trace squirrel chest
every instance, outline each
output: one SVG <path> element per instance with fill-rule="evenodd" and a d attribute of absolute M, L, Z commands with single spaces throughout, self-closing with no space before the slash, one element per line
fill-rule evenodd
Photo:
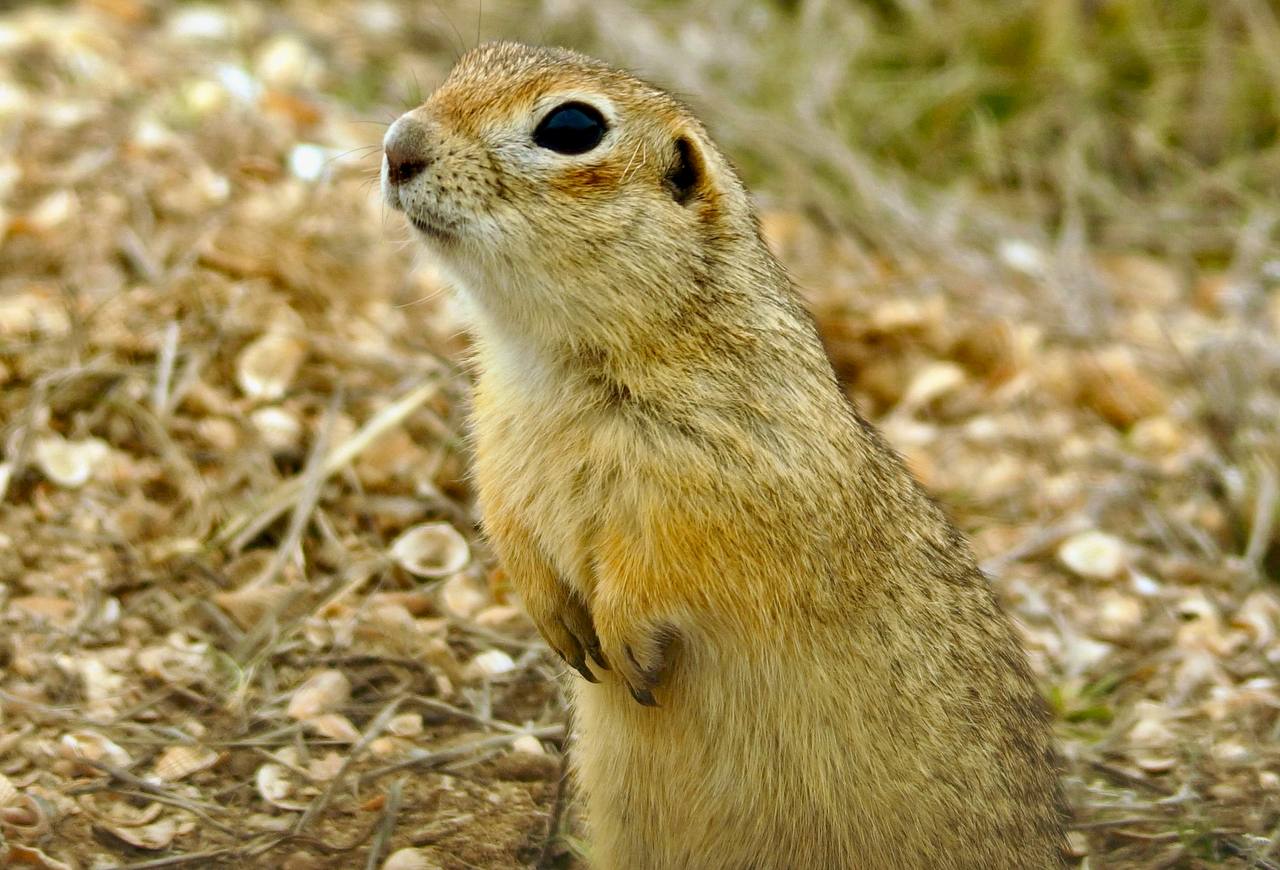
<path fill-rule="evenodd" d="M 600 570 L 592 556 L 602 547 L 626 544 L 638 550 L 643 540 L 652 539 L 652 530 L 642 528 L 646 522 L 661 521 L 660 495 L 649 483 L 665 471 L 653 467 L 653 449 L 617 407 L 576 405 L 560 392 L 528 379 L 513 381 L 500 373 L 488 371 L 480 377 L 474 401 L 474 434 L 476 453 L 476 479 L 487 524 L 510 522 L 526 528 L 562 579 L 587 601 L 592 597 Z"/>

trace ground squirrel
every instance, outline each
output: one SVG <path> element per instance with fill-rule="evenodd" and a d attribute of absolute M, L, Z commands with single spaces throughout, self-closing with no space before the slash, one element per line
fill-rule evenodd
<path fill-rule="evenodd" d="M 426 103 L 399 118 L 386 134 L 382 184 L 389 205 L 403 211 L 456 284 L 473 321 L 477 375 L 473 415 L 476 480 L 487 534 L 544 639 L 584 678 L 573 680 L 578 733 L 575 768 L 586 798 L 592 862 L 604 868 L 1035 868 L 1061 866 L 1062 816 L 1048 718 L 1012 629 L 958 532 L 844 395 L 793 285 L 764 244 L 747 190 L 692 113 L 668 94 L 626 73 L 574 52 L 495 42 L 469 51 Z"/>

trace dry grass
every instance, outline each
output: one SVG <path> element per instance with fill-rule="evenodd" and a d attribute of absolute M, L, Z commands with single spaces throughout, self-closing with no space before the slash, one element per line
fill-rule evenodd
<path fill-rule="evenodd" d="M 560 783 L 565 719 L 553 661 L 520 615 L 476 530 L 461 429 L 467 382 L 455 363 L 464 345 L 429 263 L 415 261 L 400 219 L 383 213 L 372 182 L 383 125 L 435 83 L 476 34 L 571 43 L 605 55 L 679 91 L 704 114 L 760 192 L 767 235 L 806 290 L 842 379 L 970 534 L 1012 613 L 1058 716 L 1080 861 L 1090 867 L 1277 866 L 1280 811 L 1280 269 L 1275 217 L 1280 25 L 1262 0 L 1139 2 L 622 3 L 612 0 L 435 5 L 405 2 L 190 5 L 134 0 L 99 0 L 0 13 L 0 695 L 0 856 L 41 867 L 376 866 L 404 847 L 443 867 L 565 866 L 587 851 Z"/>

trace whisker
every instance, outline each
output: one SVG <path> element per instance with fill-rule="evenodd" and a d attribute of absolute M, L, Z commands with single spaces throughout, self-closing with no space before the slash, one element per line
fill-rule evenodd
<path fill-rule="evenodd" d="M 633 162 L 636 156 L 643 144 L 643 142 L 637 142 L 636 147 L 634 148 L 632 153 L 622 175 L 621 184 L 626 184 L 629 179 L 629 174 Z"/>
<path fill-rule="evenodd" d="M 324 165 L 326 168 L 333 163 L 354 154 L 363 152 L 362 156 L 376 150 L 381 149 L 381 145 L 368 145 L 364 146 L 359 146 L 340 153 L 335 154 L 324 161 Z"/>
<path fill-rule="evenodd" d="M 427 295 L 392 306 L 397 309 L 403 309 L 419 305 L 433 301 L 441 295 L 446 292 L 446 288 L 442 287 Z"/>
<path fill-rule="evenodd" d="M 452 19 L 437 0 L 431 0 L 432 4 L 435 8 L 445 19 L 457 42 L 458 51 L 454 53 L 453 58 L 455 62 L 460 58 L 462 52 L 466 52 L 466 43 L 454 23 Z"/>

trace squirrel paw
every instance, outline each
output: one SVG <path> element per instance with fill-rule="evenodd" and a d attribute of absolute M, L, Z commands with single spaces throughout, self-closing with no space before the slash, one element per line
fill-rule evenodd
<path fill-rule="evenodd" d="M 601 645 L 588 610 L 575 596 L 570 595 L 555 607 L 542 610 L 526 605 L 538 629 L 550 647 L 570 666 L 589 682 L 598 683 L 598 679 L 592 672 L 586 661 L 588 655 L 601 668 L 608 670 L 609 665 L 602 652 Z"/>
<path fill-rule="evenodd" d="M 634 699 L 644 706 L 659 707 L 652 690 L 660 685 L 665 677 L 671 658 L 672 647 L 677 638 L 677 631 L 669 625 L 663 625 L 637 634 L 613 646 L 606 642 L 605 647 L 619 674 Z"/>

